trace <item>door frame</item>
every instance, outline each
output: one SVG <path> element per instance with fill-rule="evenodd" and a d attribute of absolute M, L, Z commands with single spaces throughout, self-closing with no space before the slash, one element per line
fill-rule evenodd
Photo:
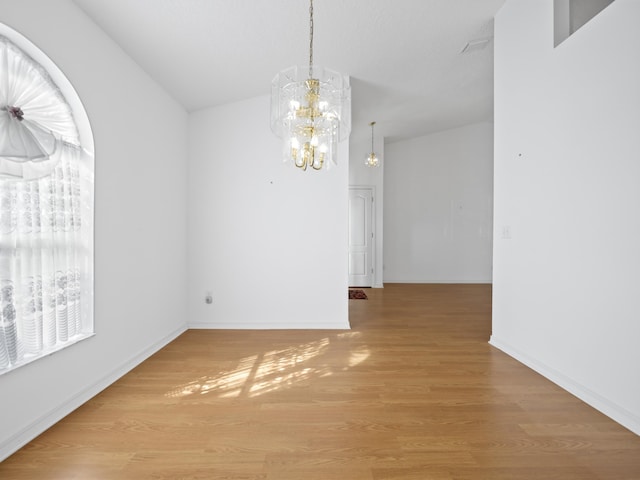
<path fill-rule="evenodd" d="M 371 233 L 371 256 L 370 260 L 372 272 L 371 275 L 371 281 L 369 287 L 374 287 L 376 284 L 376 278 L 377 272 L 376 268 L 377 248 L 376 214 L 376 187 L 373 185 L 349 185 L 349 195 L 354 190 L 368 190 L 371 194 L 371 199 L 370 217 L 369 221 Z M 347 266 L 348 274 L 349 277 L 349 266 Z M 350 225 L 348 227 L 350 230 Z"/>

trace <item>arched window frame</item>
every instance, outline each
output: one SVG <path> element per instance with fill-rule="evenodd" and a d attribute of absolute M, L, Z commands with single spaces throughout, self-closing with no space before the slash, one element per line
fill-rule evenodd
<path fill-rule="evenodd" d="M 88 116 L 78 95 L 68 79 L 47 55 L 22 35 L 0 22 L 0 36 L 4 37 L 34 63 L 44 70 L 70 107 L 78 133 L 79 145 L 66 150 L 50 176 L 28 181 L 4 178 L 0 180 L 0 279 L 0 374 L 6 373 L 94 335 L 93 276 L 94 145 Z M 33 223 L 34 228 L 19 229 L 25 219 Z M 46 203 L 58 205 L 44 210 Z M 2 231 L 2 220 L 6 225 Z"/>

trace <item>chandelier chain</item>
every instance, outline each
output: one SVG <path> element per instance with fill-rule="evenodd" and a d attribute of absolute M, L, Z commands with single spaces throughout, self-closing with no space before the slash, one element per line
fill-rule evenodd
<path fill-rule="evenodd" d="M 309 55 L 309 78 L 312 78 L 313 74 L 313 43 L 314 31 L 313 8 L 313 0 L 310 0 L 309 15 L 310 13 L 310 32 Z"/>
<path fill-rule="evenodd" d="M 371 129 L 371 151 L 373 154 L 374 150 L 374 126 L 376 122 L 372 122 L 370 123 Z"/>

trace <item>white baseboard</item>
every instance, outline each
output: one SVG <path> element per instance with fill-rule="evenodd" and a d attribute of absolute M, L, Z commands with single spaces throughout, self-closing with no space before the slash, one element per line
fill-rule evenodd
<path fill-rule="evenodd" d="M 573 380 L 552 368 L 540 362 L 523 352 L 522 352 L 492 335 L 489 341 L 490 344 L 527 366 L 551 381 L 626 428 L 630 430 L 637 435 L 640 435 L 640 418 L 631 412 Z"/>
<path fill-rule="evenodd" d="M 475 278 L 467 279 L 445 278 L 384 278 L 384 284 L 492 284 L 492 278 Z"/>
<path fill-rule="evenodd" d="M 59 421 L 92 398 L 149 357 L 165 346 L 187 330 L 187 326 L 182 326 L 122 364 L 110 373 L 71 397 L 64 403 L 51 410 L 34 421 L 0 445 L 0 462 L 1 462 Z"/>
<path fill-rule="evenodd" d="M 281 324 L 273 323 L 268 324 L 256 322 L 248 322 L 242 323 L 226 321 L 218 322 L 190 322 L 187 327 L 191 329 L 248 330 L 351 330 L 349 322 L 329 322 L 321 324 L 303 325 L 286 322 Z"/>

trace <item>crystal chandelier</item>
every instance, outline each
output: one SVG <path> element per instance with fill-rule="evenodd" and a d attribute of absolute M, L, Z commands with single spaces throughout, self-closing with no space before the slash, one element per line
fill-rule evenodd
<path fill-rule="evenodd" d="M 272 81 L 271 109 L 271 130 L 283 140 L 283 161 L 292 161 L 297 168 L 319 170 L 337 163 L 337 143 L 348 138 L 351 130 L 351 104 L 349 78 L 337 72 L 313 64 L 313 36 L 314 32 L 313 11 L 313 0 L 310 0 L 309 16 L 310 20 L 309 63 L 308 67 L 294 66 L 279 72 Z"/>
<path fill-rule="evenodd" d="M 369 167 L 375 167 L 379 166 L 379 160 L 374 151 L 374 126 L 376 122 L 374 121 L 369 124 L 371 127 L 371 153 L 366 157 L 365 161 L 365 165 Z"/>

